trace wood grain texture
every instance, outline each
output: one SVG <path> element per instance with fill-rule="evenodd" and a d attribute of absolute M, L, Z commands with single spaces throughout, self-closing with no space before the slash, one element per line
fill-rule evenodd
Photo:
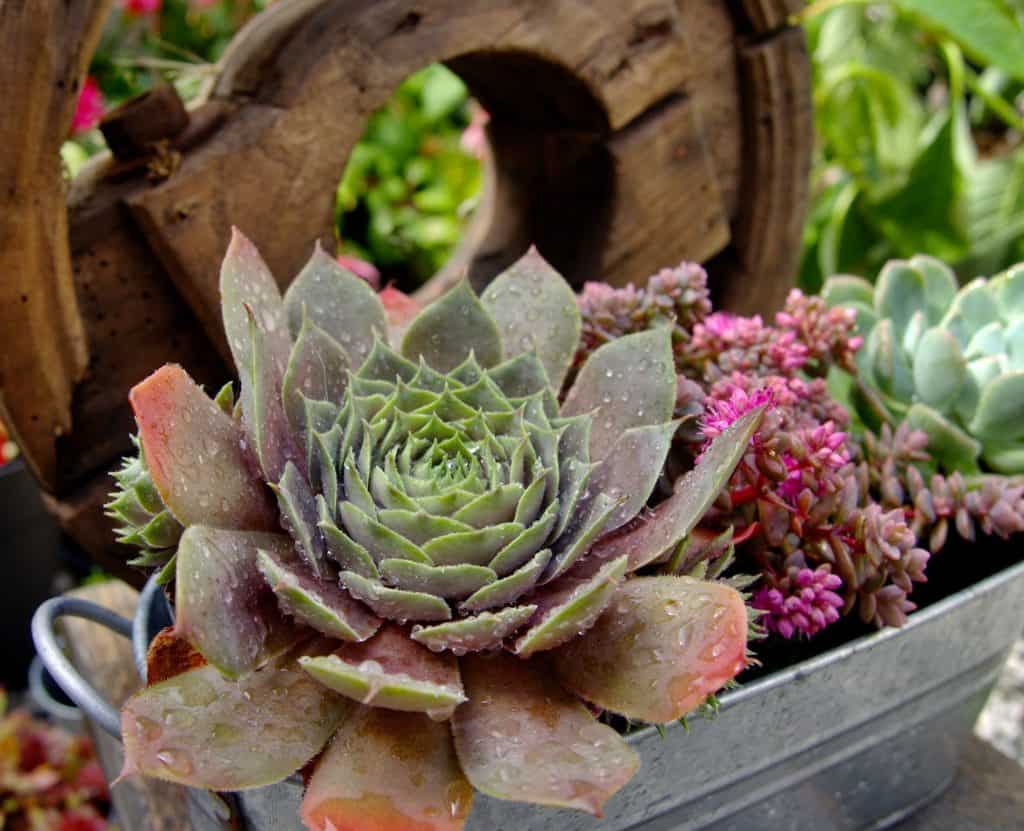
<path fill-rule="evenodd" d="M 128 389 L 164 362 L 178 362 L 211 391 L 231 375 L 217 297 L 218 270 L 233 224 L 254 240 L 284 288 L 318 242 L 333 244 L 334 186 L 369 116 L 408 74 L 434 61 L 445 61 L 490 111 L 491 156 L 483 205 L 456 256 L 420 294 L 426 299 L 465 273 L 480 288 L 533 244 L 576 285 L 592 279 L 642 283 L 653 272 L 684 259 L 706 261 L 715 293 L 736 312 L 769 312 L 780 303 L 795 271 L 810 145 L 807 59 L 785 22 L 789 0 L 509 0 L 437 0 L 292 0 L 271 5 L 236 36 L 183 132 L 167 136 L 156 153 L 144 136 L 123 159 L 94 159 L 70 186 L 68 228 L 60 192 L 35 188 L 34 168 L 53 180 L 70 110 L 54 117 L 52 97 L 38 96 L 26 130 L 4 121 L 17 152 L 0 162 L 16 178 L 18 200 L 0 220 L 1 255 L 15 279 L 4 280 L 0 322 L 28 335 L 0 359 L 0 405 L 73 535 L 101 559 L 119 556 L 102 513 L 106 472 L 129 447 Z M 9 31 L 24 34 L 0 60 L 0 77 L 27 84 L 31 36 L 63 28 L 83 35 L 72 62 L 80 74 L 107 2 L 73 3 L 74 10 L 18 16 L 39 3 L 27 2 L 1 9 Z M 56 71 L 45 66 L 31 75 L 42 90 Z"/>
<path fill-rule="evenodd" d="M 74 386 L 84 370 L 87 358 L 83 329 L 71 281 L 71 266 L 67 243 L 67 221 L 59 149 L 68 131 L 85 71 L 112 0 L 83 0 L 73 3 L 51 3 L 46 0 L 0 3 L 0 89 L 4 89 L 4 116 L 0 121 L 0 183 L 3 202 L 0 221 L 0 330 L 8 334 L 0 358 L 0 412 L 39 480 L 52 488 L 57 478 L 57 462 L 54 438 L 71 429 L 70 405 Z"/>
<path fill-rule="evenodd" d="M 142 686 L 133 662 L 130 641 L 89 621 L 76 618 L 63 618 L 62 625 L 72 662 L 85 679 L 112 704 L 119 708 L 128 697 Z M 134 831 L 188 831 L 191 827 L 186 814 L 184 789 L 177 785 L 139 777 L 132 777 L 113 785 L 111 792 L 120 827 Z M 88 600 L 111 609 L 124 617 L 133 617 L 138 600 L 138 592 L 117 580 L 76 589 L 69 595 Z M 98 756 L 108 781 L 113 781 L 119 774 L 124 761 L 121 743 L 89 723 L 89 731 L 95 742 Z"/>

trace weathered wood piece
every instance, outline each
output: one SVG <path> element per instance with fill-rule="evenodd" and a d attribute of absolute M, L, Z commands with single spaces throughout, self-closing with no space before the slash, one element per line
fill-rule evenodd
<path fill-rule="evenodd" d="M 59 151 L 70 124 L 85 71 L 113 0 L 83 0 L 75 3 L 4 3 L 0 7 L 0 86 L 4 91 L 4 117 L 0 121 L 0 175 L 3 203 L 0 221 L 0 330 L 5 333 L 5 345 L 0 354 L 0 411 L 37 477 L 52 489 L 58 477 L 55 438 L 72 429 L 71 398 L 88 362 L 83 330 L 71 277 L 71 265 L 67 243 L 67 219 Z"/>
<path fill-rule="evenodd" d="M 0 223 L 16 244 L 0 254 L 15 257 L 0 319 L 29 334 L 0 359 L 0 404 L 71 532 L 97 556 L 120 557 L 99 509 L 110 482 L 103 475 L 129 447 L 128 389 L 165 361 L 177 361 L 211 390 L 230 376 L 217 299 L 217 270 L 233 224 L 255 240 L 284 288 L 318 240 L 332 244 L 335 183 L 369 116 L 407 75 L 435 60 L 448 63 L 492 115 L 486 193 L 463 247 L 421 295 L 425 300 L 464 272 L 480 287 L 534 243 L 571 281 L 641 282 L 658 269 L 687 259 L 707 262 L 715 292 L 737 312 L 768 311 L 780 304 L 796 269 L 810 149 L 809 70 L 800 32 L 787 26 L 796 0 L 563 0 L 548 2 L 473 0 L 292 0 L 272 5 L 238 34 L 220 63 L 204 100 L 184 117 L 176 101 L 153 96 L 109 118 L 120 158 L 98 158 L 70 185 L 70 229 L 64 229 L 56 150 L 66 131 L 73 95 L 59 96 L 63 119 L 37 117 L 52 132 L 32 145 L 15 118 L 4 122 L 18 154 L 4 161 L 14 171 L 44 168 L 46 188 L 23 187 Z M 20 6 L 1 13 L 26 32 L 64 25 L 57 9 L 44 18 Z M 108 3 L 77 4 L 69 31 L 92 32 Z M 14 62 L 0 60 L 0 78 L 17 80 L 30 59 Z M 93 43 L 86 37 L 74 60 L 78 78 Z M 29 307 L 11 312 L 21 284 Z M 61 244 L 67 234 L 72 270 Z"/>
<path fill-rule="evenodd" d="M 114 706 L 118 707 L 141 686 L 132 658 L 130 641 L 89 621 L 76 618 L 63 618 L 62 625 L 72 661 L 79 673 Z M 184 789 L 177 785 L 139 777 L 132 777 L 113 785 L 111 794 L 120 827 L 134 831 L 188 831 L 191 827 L 186 814 Z M 74 590 L 71 595 L 105 606 L 125 617 L 132 618 L 138 601 L 138 592 L 115 580 Z M 108 781 L 113 781 L 120 773 L 123 762 L 123 751 L 120 742 L 89 723 L 89 731 L 95 743 L 100 762 Z"/>

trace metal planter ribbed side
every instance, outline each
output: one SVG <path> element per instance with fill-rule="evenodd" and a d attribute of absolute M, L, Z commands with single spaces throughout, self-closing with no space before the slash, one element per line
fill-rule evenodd
<path fill-rule="evenodd" d="M 603 819 L 477 797 L 469 823 L 469 831 L 627 831 L 680 831 L 703 828 L 712 831 L 801 831 L 879 829 L 896 822 L 943 790 L 952 778 L 972 726 L 1021 627 L 1019 611 L 1024 603 L 1024 562 L 916 613 L 904 629 L 879 631 L 722 696 L 720 717 L 713 723 L 696 721 L 687 732 L 678 724 L 666 729 L 664 737 L 651 728 L 629 737 L 643 760 L 640 772 L 608 805 Z M 275 786 L 244 792 L 233 797 L 249 831 L 299 831 L 300 781 L 295 777 Z M 223 806 L 203 792 L 192 791 L 191 807 L 194 831 L 220 831 Z M 137 654 L 143 655 L 160 595 L 148 590 L 135 628 Z"/>

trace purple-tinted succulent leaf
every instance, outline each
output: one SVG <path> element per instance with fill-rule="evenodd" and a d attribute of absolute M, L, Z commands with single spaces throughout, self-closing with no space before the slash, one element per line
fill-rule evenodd
<path fill-rule="evenodd" d="M 125 753 L 123 776 L 138 774 L 218 791 L 259 787 L 278 782 L 307 763 L 319 751 L 356 705 L 326 689 L 303 672 L 290 654 L 236 681 L 225 679 L 213 665 L 188 670 L 129 697 L 122 710 L 122 735 Z"/>
<path fill-rule="evenodd" d="M 574 293 L 566 281 L 532 247 L 527 253 L 490 283 L 482 296 L 482 302 L 498 325 L 505 356 L 510 357 L 523 353 L 535 352 L 543 364 L 552 389 L 559 390 L 575 355 L 581 331 L 581 320 Z"/>
<path fill-rule="evenodd" d="M 686 577 L 664 576 L 633 578 L 622 585 L 611 603 L 590 631 L 551 652 L 551 660 L 564 684 L 573 692 L 597 706 L 635 720 L 666 724 L 693 710 L 745 668 L 748 624 L 745 604 L 739 592 L 724 583 L 696 580 Z"/>
<path fill-rule="evenodd" d="M 292 551 L 292 542 L 287 536 L 259 532 L 224 530 L 195 525 L 185 529 L 178 546 L 176 565 L 175 634 L 185 638 L 213 665 L 227 677 L 236 678 L 258 667 L 285 644 L 297 637 L 295 630 L 283 620 L 257 565 L 257 549 L 287 553 Z"/>
<path fill-rule="evenodd" d="M 609 603 L 626 572 L 628 558 L 624 556 L 605 563 L 590 576 L 578 579 L 563 579 L 530 597 L 530 602 L 538 605 L 538 611 L 530 628 L 515 643 L 515 653 L 524 658 L 560 645 L 580 635 L 592 626 Z"/>
<path fill-rule="evenodd" d="M 244 435 L 237 422 L 220 410 L 179 365 L 165 365 L 131 389 L 130 399 L 138 427 L 140 440 L 150 474 L 164 504 L 183 525 L 201 524 L 214 527 L 247 530 L 272 530 L 277 527 L 276 514 L 261 481 L 250 470 L 243 452 Z"/>
<path fill-rule="evenodd" d="M 444 621 L 451 619 L 451 610 L 445 601 L 433 595 L 388 587 L 378 582 L 361 576 L 353 572 L 343 571 L 339 578 L 343 586 L 356 598 L 364 603 L 380 616 L 399 621 L 415 620 L 420 621 Z"/>
<path fill-rule="evenodd" d="M 525 398 L 542 392 L 548 389 L 550 384 L 544 365 L 534 352 L 527 352 L 515 356 L 488 370 L 486 375 L 511 399 Z"/>
<path fill-rule="evenodd" d="M 226 338 L 240 377 L 252 374 L 253 345 L 251 341 L 250 317 L 247 307 L 265 334 L 264 350 L 279 375 L 283 373 L 291 346 L 285 311 L 277 283 L 255 247 L 237 228 L 233 228 L 231 241 L 221 267 L 220 276 L 221 309 Z"/>
<path fill-rule="evenodd" d="M 497 579 L 495 572 L 486 567 L 464 563 L 447 566 L 433 566 L 401 559 L 385 559 L 380 564 L 380 573 L 388 583 L 397 588 L 423 592 L 447 599 L 463 599 Z"/>
<path fill-rule="evenodd" d="M 365 359 L 371 350 L 375 337 L 387 337 L 387 320 L 384 307 L 377 294 L 368 283 L 345 269 L 333 258 L 326 254 L 317 242 L 313 255 L 285 293 L 284 302 L 289 327 L 293 337 L 298 337 L 302 326 L 303 315 L 341 345 L 350 358 L 353 366 L 358 367 Z"/>
<path fill-rule="evenodd" d="M 407 713 L 363 707 L 343 725 L 314 768 L 301 807 L 301 820 L 310 831 L 461 831 L 471 808 L 473 791 L 463 775 L 455 755 L 448 724 L 435 722 L 421 713 Z"/>
<path fill-rule="evenodd" d="M 550 548 L 538 552 L 525 564 L 511 574 L 482 587 L 460 604 L 460 609 L 464 612 L 476 612 L 505 605 L 523 596 L 535 586 L 551 557 Z"/>
<path fill-rule="evenodd" d="M 277 497 L 281 513 L 282 524 L 295 540 L 298 551 L 315 574 L 320 577 L 326 576 L 327 570 L 324 541 L 318 526 L 318 513 L 315 498 L 308 483 L 292 462 L 287 461 L 280 483 L 271 486 Z"/>
<path fill-rule="evenodd" d="M 578 509 L 575 517 L 563 535 L 555 543 L 553 557 L 541 582 L 548 583 L 560 577 L 572 568 L 590 549 L 602 533 L 621 502 L 625 497 L 621 494 L 617 496 L 599 492 L 586 506 Z"/>
<path fill-rule="evenodd" d="M 241 393 L 241 406 L 244 422 L 266 481 L 275 482 L 280 479 L 289 460 L 295 461 L 305 472 L 306 462 L 303 454 L 298 451 L 289 427 L 282 400 L 284 366 L 280 365 L 273 351 L 273 342 L 257 321 L 254 312 L 246 307 L 250 320 L 249 342 L 252 353 L 246 369 L 240 369 Z"/>
<path fill-rule="evenodd" d="M 348 378 L 349 359 L 344 349 L 330 336 L 307 319 L 292 350 L 283 380 L 283 404 L 288 421 L 301 446 L 306 446 L 307 431 L 317 425 L 307 425 L 305 400 L 327 401 L 337 406 L 341 405 Z"/>
<path fill-rule="evenodd" d="M 593 353 L 583 366 L 564 403 L 562 413 L 567 416 L 594 412 L 590 435 L 590 461 L 599 461 L 609 454 L 620 435 L 629 428 L 663 424 L 671 419 L 676 397 L 676 378 L 669 330 L 663 327 L 621 337 L 602 346 Z"/>
<path fill-rule="evenodd" d="M 593 492 L 605 494 L 616 501 L 616 506 L 601 532 L 608 533 L 634 518 L 645 505 L 661 474 L 673 438 L 680 421 L 670 421 L 663 424 L 632 428 L 625 431 L 618 437 L 611 451 L 596 467 L 591 477 L 589 485 Z"/>
<path fill-rule="evenodd" d="M 558 506 L 553 502 L 541 517 L 517 536 L 496 554 L 488 565 L 501 577 L 507 576 L 530 560 L 544 544 L 556 522 L 558 514 Z"/>
<path fill-rule="evenodd" d="M 473 616 L 444 623 L 426 626 L 414 625 L 411 634 L 412 639 L 434 651 L 450 650 L 456 655 L 496 648 L 530 620 L 537 608 L 534 604 L 505 608 L 495 612 L 481 612 Z"/>
<path fill-rule="evenodd" d="M 501 652 L 492 656 L 474 655 L 463 658 L 460 664 L 469 701 L 458 708 L 451 723 L 458 759 L 467 778 L 476 789 L 492 797 L 555 807 L 572 808 L 600 816 L 605 802 L 633 776 L 640 765 L 637 755 L 613 729 L 597 722 L 582 704 L 559 686 L 544 662 L 519 660 Z"/>
<path fill-rule="evenodd" d="M 406 538 L 370 517 L 351 502 L 344 502 L 338 509 L 346 530 L 354 540 L 366 549 L 377 564 L 386 559 L 405 559 L 426 564 L 431 564 L 431 558 L 419 547 Z"/>
<path fill-rule="evenodd" d="M 490 367 L 502 360 L 502 345 L 497 325 L 464 279 L 439 299 L 424 309 L 413 321 L 404 334 L 401 351 L 405 357 L 415 360 L 421 356 L 432 369 L 442 372 L 447 372 L 459 366 L 473 352 L 481 366 Z"/>
<path fill-rule="evenodd" d="M 380 628 L 381 621 L 339 587 L 331 583 L 316 578 L 310 569 L 295 556 L 293 551 L 280 550 L 259 550 L 258 565 L 264 578 L 276 596 L 281 610 L 298 621 L 326 635 L 345 641 L 365 641 Z"/>
<path fill-rule="evenodd" d="M 651 514 L 624 528 L 599 540 L 591 552 L 591 557 L 606 560 L 625 555 L 629 555 L 629 571 L 634 571 L 656 560 L 675 546 L 693 530 L 725 486 L 748 446 L 750 439 L 759 426 L 764 411 L 763 407 L 745 414 L 712 440 L 695 467 L 677 481 L 673 495 L 655 508 Z"/>
<path fill-rule="evenodd" d="M 466 563 L 485 565 L 505 546 L 516 538 L 524 529 L 520 523 L 510 522 L 494 526 L 446 535 L 432 539 L 423 546 L 423 550 L 432 561 L 439 565 Z"/>
<path fill-rule="evenodd" d="M 389 623 L 367 641 L 360 643 L 346 643 L 331 654 L 299 658 L 299 662 L 303 669 L 318 681 L 338 693 L 372 707 L 414 712 L 426 712 L 438 719 L 447 719 L 458 705 L 465 700 L 455 656 L 442 655 L 412 641 L 402 629 Z"/>

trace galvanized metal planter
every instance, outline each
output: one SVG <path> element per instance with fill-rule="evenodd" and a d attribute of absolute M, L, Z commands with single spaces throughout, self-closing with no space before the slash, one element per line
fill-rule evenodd
<path fill-rule="evenodd" d="M 1020 627 L 1019 611 L 1024 605 L 1024 562 L 914 614 L 902 630 L 882 630 L 724 695 L 718 721 L 668 727 L 663 737 L 650 728 L 629 737 L 643 760 L 639 775 L 609 803 L 602 821 L 569 811 L 533 808 L 477 796 L 469 823 L 469 831 L 582 831 L 586 829 L 662 831 L 705 829 L 716 831 L 800 831 L 880 829 L 895 823 L 942 791 L 954 777 L 959 755 Z M 110 613 L 70 606 L 59 598 L 41 607 L 32 625 L 37 646 L 51 672 L 85 712 L 103 724 L 116 726 L 116 714 L 95 697 L 59 651 L 53 638 L 53 621 L 59 614 L 77 614 L 104 620 Z M 297 831 L 301 783 L 294 777 L 277 785 L 238 794 L 233 799 L 248 831 Z M 144 662 L 146 644 L 160 622 L 162 596 L 149 585 L 132 632 L 137 658 Z M 226 805 L 201 791 L 193 791 L 191 807 L 195 831 L 220 830 Z"/>

